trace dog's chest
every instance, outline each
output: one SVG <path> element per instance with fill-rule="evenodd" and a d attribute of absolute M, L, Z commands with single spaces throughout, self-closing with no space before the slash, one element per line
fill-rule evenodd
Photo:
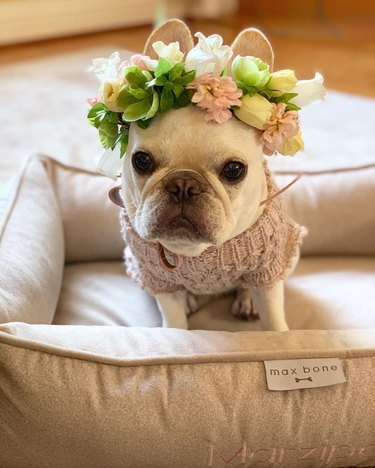
<path fill-rule="evenodd" d="M 186 289 L 195 294 L 210 294 L 219 293 L 237 286 L 250 287 L 268 287 L 284 277 L 293 257 L 297 252 L 303 233 L 303 229 L 287 217 L 283 204 L 278 200 L 273 200 L 268 205 L 261 216 L 253 226 L 239 235 L 219 246 L 210 247 L 197 257 L 182 257 L 178 267 L 170 270 L 163 268 L 161 264 L 160 251 L 156 244 L 140 238 L 131 225 L 123 209 L 121 215 L 122 233 L 126 244 L 124 256 L 127 273 L 146 290 L 153 294 L 173 292 L 180 289 Z M 165 250 L 166 259 L 172 264 L 176 264 L 176 255 Z"/>

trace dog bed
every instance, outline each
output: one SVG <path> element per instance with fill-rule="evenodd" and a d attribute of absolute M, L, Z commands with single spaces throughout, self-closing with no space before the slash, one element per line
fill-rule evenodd
<path fill-rule="evenodd" d="M 374 167 L 322 174 L 307 174 L 285 195 L 292 216 L 310 229 L 302 247 L 302 258 L 293 276 L 286 283 L 286 313 L 291 332 L 260 332 L 259 323 L 238 321 L 229 312 L 231 297 L 201 298 L 201 308 L 189 318 L 189 330 L 161 328 L 161 319 L 153 299 L 126 277 L 122 263 L 123 243 L 118 228 L 118 209 L 106 197 L 114 182 L 83 169 L 71 167 L 42 156 L 29 159 L 20 174 L 1 189 L 0 203 L 0 467 L 130 467 L 319 466 L 375 466 L 375 305 L 374 294 L 375 212 Z M 296 389 L 269 390 L 265 367 L 277 360 L 281 374 L 293 373 L 299 364 L 307 382 L 315 370 L 319 374 L 333 365 L 331 359 L 344 370 L 345 382 L 311 388 L 300 388 L 292 375 Z M 277 179 L 281 185 L 294 175 L 286 173 Z M 324 359 L 318 362 L 299 360 Z"/>

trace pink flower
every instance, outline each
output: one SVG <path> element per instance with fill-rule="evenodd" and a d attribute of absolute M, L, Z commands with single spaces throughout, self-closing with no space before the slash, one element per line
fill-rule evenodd
<path fill-rule="evenodd" d="M 136 65 L 137 66 L 142 70 L 147 70 L 147 66 L 145 60 L 147 61 L 149 58 L 150 57 L 139 54 L 136 54 L 132 56 L 131 55 L 130 61 L 132 65 Z"/>
<path fill-rule="evenodd" d="M 207 110 L 205 118 L 206 122 L 213 120 L 221 124 L 228 120 L 233 116 L 229 109 L 232 106 L 241 106 L 242 102 L 238 99 L 242 96 L 242 91 L 238 89 L 236 84 L 232 78 L 227 76 L 216 77 L 211 73 L 206 73 L 201 75 L 188 85 L 187 88 L 196 90 L 192 98 L 192 102 L 196 103 L 200 107 Z"/>
<path fill-rule="evenodd" d="M 123 70 L 128 67 L 131 66 L 137 66 L 142 70 L 147 70 L 148 66 L 146 65 L 146 61 L 151 59 L 150 58 L 150 57 L 144 55 L 138 54 L 134 54 L 136 55 L 131 56 L 129 60 L 126 60 L 121 63 L 119 67 L 119 75 L 123 77 Z"/>
<path fill-rule="evenodd" d="M 90 98 L 87 99 L 88 104 L 92 106 L 97 103 L 100 102 L 100 97 L 98 94 L 97 96 Z"/>
<path fill-rule="evenodd" d="M 299 117 L 297 111 L 289 111 L 285 112 L 286 105 L 285 103 L 273 104 L 274 109 L 269 121 L 265 126 L 261 139 L 264 145 L 266 154 L 272 154 L 282 146 L 286 139 L 295 136 L 299 130 Z"/>

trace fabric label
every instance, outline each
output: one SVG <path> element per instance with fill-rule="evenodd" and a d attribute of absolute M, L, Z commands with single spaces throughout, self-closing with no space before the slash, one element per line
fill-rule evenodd
<path fill-rule="evenodd" d="M 323 359 L 308 359 L 280 360 L 264 361 L 265 366 L 268 389 L 279 391 L 330 386 L 346 382 L 346 378 L 344 374 L 340 360 L 336 358 L 325 358 Z"/>

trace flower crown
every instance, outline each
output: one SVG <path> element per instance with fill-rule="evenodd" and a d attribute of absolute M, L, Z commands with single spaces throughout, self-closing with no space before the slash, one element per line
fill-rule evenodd
<path fill-rule="evenodd" d="M 88 100 L 91 107 L 88 113 L 88 121 L 98 129 L 101 143 L 106 150 L 99 162 L 101 171 L 114 174 L 121 166 L 120 158 L 126 153 L 130 123 L 135 121 L 142 128 L 148 127 L 154 117 L 171 109 L 177 109 L 192 103 L 205 110 L 205 120 L 222 124 L 234 116 L 243 122 L 262 131 L 260 139 L 264 146 L 264 153 L 270 155 L 277 152 L 283 155 L 292 155 L 303 149 L 298 110 L 316 100 L 324 98 L 323 77 L 317 73 L 312 80 L 298 81 L 293 70 L 286 69 L 271 73 L 268 65 L 257 57 L 236 55 L 230 65 L 233 53 L 229 46 L 223 44 L 223 39 L 217 34 L 206 37 L 201 33 L 195 33 L 199 43 L 187 53 L 185 58 L 178 41 L 166 45 L 161 41 L 154 42 L 152 46 L 159 58 L 156 60 L 144 55 L 133 55 L 129 61 L 121 62 L 119 53 L 115 52 L 107 59 L 101 58 L 93 60 L 92 69 L 101 83 L 98 95 Z"/>

